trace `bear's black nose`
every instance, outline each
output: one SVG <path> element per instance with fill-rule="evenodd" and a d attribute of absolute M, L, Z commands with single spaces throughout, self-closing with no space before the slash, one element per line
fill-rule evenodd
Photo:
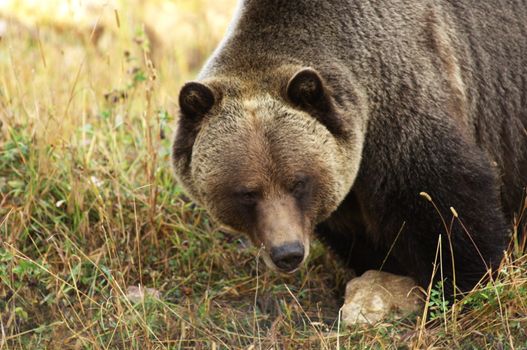
<path fill-rule="evenodd" d="M 281 270 L 288 272 L 292 271 L 299 266 L 302 261 L 304 257 L 304 249 L 303 245 L 299 242 L 292 242 L 294 243 L 289 243 L 279 246 L 271 248 L 270 256 L 274 264 Z"/>

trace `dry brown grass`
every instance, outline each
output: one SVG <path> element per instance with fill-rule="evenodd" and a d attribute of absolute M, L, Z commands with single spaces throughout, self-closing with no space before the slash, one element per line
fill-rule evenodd
<path fill-rule="evenodd" d="M 91 28 L 70 31 L 68 25 L 42 22 L 38 28 L 12 17 L 0 43 L 0 343 L 0 349 L 76 349 L 283 348 L 294 349 L 377 348 L 493 348 L 527 349 L 527 276 L 525 255 L 509 256 L 498 282 L 483 287 L 428 324 L 415 317 L 365 328 L 341 329 L 337 316 L 344 286 L 350 276 L 317 243 L 306 267 L 287 279 L 266 269 L 243 238 L 222 233 L 208 219 L 206 213 L 189 203 L 173 180 L 169 161 L 170 137 L 175 118 L 177 90 L 184 80 L 190 79 L 219 38 L 232 9 L 231 4 L 202 0 L 198 1 L 151 2 L 147 10 L 137 0 L 118 4 L 119 27 L 112 7 L 100 8 L 105 32 L 97 44 L 90 43 Z M 157 29 L 167 18 L 152 18 L 153 8 L 166 5 L 181 9 L 173 31 Z M 160 290 L 161 299 L 149 298 L 134 304 L 126 296 L 126 287 L 138 284 Z M 149 63 L 148 27 L 157 32 L 161 54 L 156 53 L 156 68 Z M 437 298 L 431 298 L 430 311 L 441 312 Z"/>

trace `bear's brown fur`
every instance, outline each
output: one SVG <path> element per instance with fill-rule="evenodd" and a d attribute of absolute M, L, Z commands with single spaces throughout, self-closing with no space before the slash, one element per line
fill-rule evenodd
<path fill-rule="evenodd" d="M 186 84 L 180 94 L 181 115 L 174 143 L 173 160 L 178 180 L 194 200 L 204 206 L 215 219 L 234 230 L 248 234 L 256 245 L 263 245 L 267 263 L 286 271 L 294 270 L 306 256 L 313 231 L 358 272 L 377 268 L 410 275 L 426 287 L 433 276 L 438 242 L 441 236 L 443 276 L 447 290 L 452 294 L 454 281 L 463 292 L 473 287 L 489 268 L 496 268 L 508 243 L 510 218 L 520 206 L 527 179 L 527 8 L 524 2 L 460 0 L 330 1 L 242 0 L 228 34 L 199 75 L 199 81 Z M 451 206 L 460 216 L 451 223 Z"/>

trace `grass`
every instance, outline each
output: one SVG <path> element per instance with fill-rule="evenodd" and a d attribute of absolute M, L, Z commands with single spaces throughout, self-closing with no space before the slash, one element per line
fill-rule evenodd
<path fill-rule="evenodd" d="M 190 17 L 181 17 L 178 28 L 190 26 L 192 34 L 171 45 L 169 39 L 149 36 L 139 3 L 123 2 L 115 13 L 112 8 L 103 8 L 105 32 L 103 38 L 94 45 L 90 39 L 91 29 L 62 30 L 62 24 L 39 26 L 37 31 L 18 21 L 9 22 L 0 44 L 0 349 L 267 349 L 271 348 L 298 349 L 397 349 L 402 348 L 527 349 L 527 258 L 519 247 L 510 251 L 497 281 L 480 287 L 456 305 L 444 305 L 439 287 L 431 290 L 428 307 L 433 319 L 425 322 L 419 315 L 398 321 L 390 320 L 371 327 L 342 328 L 337 319 L 345 285 L 351 276 L 316 243 L 306 267 L 287 278 L 266 269 L 256 250 L 247 246 L 246 239 L 221 232 L 201 209 L 189 202 L 174 181 L 170 168 L 169 153 L 179 85 L 192 77 L 221 36 L 223 28 L 210 27 L 210 18 L 229 18 L 232 6 L 214 6 L 211 0 L 170 2 Z M 149 296 L 134 303 L 127 298 L 127 287 L 141 285 L 160 291 L 160 298 Z M 153 41 L 159 40 L 155 65 L 148 63 Z"/>

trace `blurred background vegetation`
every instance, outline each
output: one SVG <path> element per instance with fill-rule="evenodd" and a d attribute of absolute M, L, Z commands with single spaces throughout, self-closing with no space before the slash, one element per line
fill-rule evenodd
<path fill-rule="evenodd" d="M 511 254 L 500 284 L 483 287 L 465 302 L 476 308 L 463 312 L 463 305 L 441 305 L 440 298 L 432 299 L 430 307 L 437 317 L 428 324 L 415 317 L 399 321 L 390 321 L 368 328 L 342 329 L 337 317 L 344 287 L 351 276 L 316 243 L 306 268 L 289 277 L 279 276 L 263 267 L 254 248 L 250 248 L 244 238 L 220 232 L 203 211 L 189 202 L 174 181 L 170 170 L 170 140 L 177 115 L 177 94 L 182 83 L 192 78 L 222 37 L 235 7 L 235 0 L 69 0 L 0 0 L 0 349 L 215 349 L 224 348 L 263 349 L 406 348 L 441 348 L 445 346 L 527 348 L 526 320 L 527 300 L 525 256 Z"/>

